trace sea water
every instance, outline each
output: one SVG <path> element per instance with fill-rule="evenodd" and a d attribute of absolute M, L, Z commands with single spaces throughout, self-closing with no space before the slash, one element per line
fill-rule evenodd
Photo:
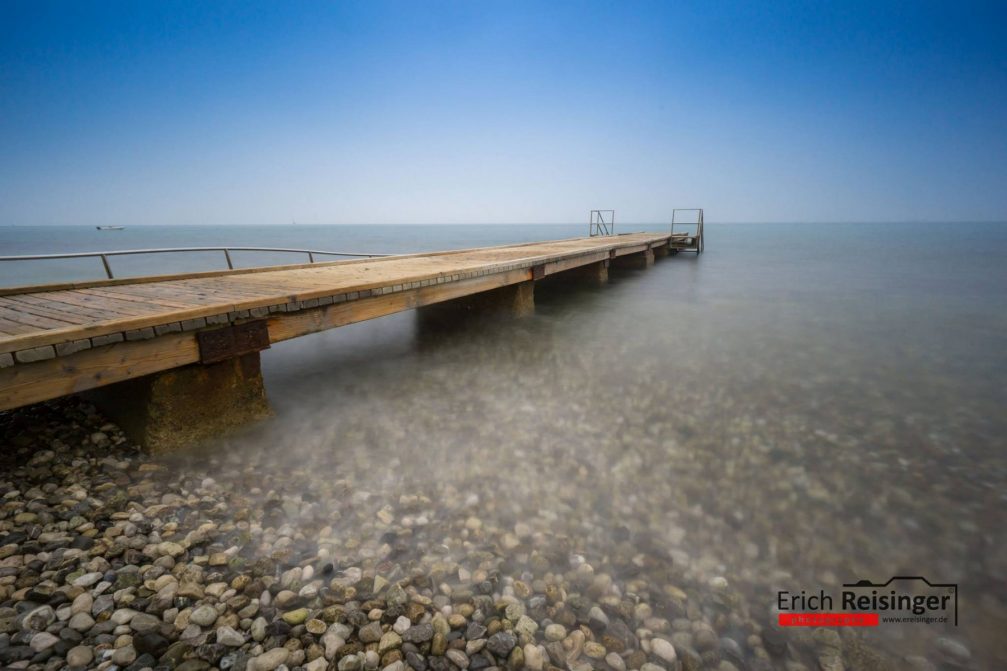
<path fill-rule="evenodd" d="M 949 224 L 707 224 L 706 254 L 665 257 L 649 270 L 613 272 L 608 287 L 539 286 L 534 317 L 466 327 L 430 339 L 409 312 L 277 344 L 262 355 L 267 391 L 276 416 L 183 463 L 196 479 L 203 473 L 236 493 L 294 497 L 314 512 L 287 520 L 309 539 L 324 526 L 346 545 L 341 560 L 351 566 L 375 535 L 374 511 L 389 510 L 400 538 L 419 516 L 441 534 L 426 540 L 414 525 L 395 562 L 424 567 L 441 542 L 461 564 L 476 566 L 507 550 L 471 540 L 472 518 L 490 538 L 517 528 L 612 577 L 621 593 L 665 595 L 667 620 L 691 617 L 688 609 L 676 611 L 676 594 L 723 610 L 725 631 L 746 632 L 773 622 L 779 591 L 839 593 L 842 583 L 914 575 L 959 586 L 959 625 L 885 625 L 866 632 L 866 640 L 888 654 L 948 661 L 949 639 L 965 645 L 982 669 L 1005 657 L 1002 632 L 1007 624 L 1007 516 L 1007 225 Z M 391 254 L 581 236 L 585 226 L 399 226 L 137 227 L 105 232 L 76 227 L 0 228 L 3 255 L 174 246 L 277 246 Z M 101 266 L 94 260 L 24 265 L 3 275 L 5 285 L 101 277 Z M 221 255 L 114 259 L 115 272 L 125 275 L 221 268 Z M 519 553 L 500 561 L 499 570 L 530 576 L 529 555 Z M 429 510 L 414 514 L 404 502 L 419 496 Z M 250 254 L 239 257 L 242 266 L 264 262 Z"/>

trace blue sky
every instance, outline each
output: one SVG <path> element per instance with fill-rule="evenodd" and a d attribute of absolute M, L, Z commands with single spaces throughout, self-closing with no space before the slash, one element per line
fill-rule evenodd
<path fill-rule="evenodd" d="M 622 222 L 665 222 L 672 207 L 703 206 L 710 221 L 1006 220 L 1007 212 L 1007 11 L 1003 3 L 853 2 L 491 2 L 19 2 L 0 2 L 0 224 L 164 224 L 584 222 L 590 208 L 615 208 Z"/>

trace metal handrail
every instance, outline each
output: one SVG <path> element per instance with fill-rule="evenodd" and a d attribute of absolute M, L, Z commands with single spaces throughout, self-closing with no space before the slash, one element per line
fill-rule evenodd
<path fill-rule="evenodd" d="M 678 212 L 694 212 L 698 213 L 697 222 L 682 222 L 686 226 L 696 226 L 696 233 L 693 237 L 695 248 L 694 250 L 697 254 L 702 253 L 704 245 L 704 234 L 703 230 L 704 226 L 704 212 L 703 208 L 675 208 L 673 211 L 670 233 L 673 237 L 675 234 L 674 230 L 676 222 L 676 217 Z"/>
<path fill-rule="evenodd" d="M 602 235 L 614 235 L 615 217 L 615 210 L 609 209 L 607 210 L 591 210 L 589 222 L 589 233 L 590 237 Z M 604 218 L 606 213 L 610 215 L 610 221 L 606 222 Z"/>
<path fill-rule="evenodd" d="M 120 250 L 110 251 L 31 255 L 7 256 L 0 256 L 0 261 L 18 261 L 99 257 L 102 262 L 108 279 L 115 279 L 107 257 L 141 254 L 188 252 L 223 251 L 229 269 L 235 269 L 230 255 L 230 251 L 248 251 L 271 252 L 300 253 L 307 254 L 309 263 L 315 263 L 314 255 L 355 257 L 360 258 L 378 258 L 392 256 L 385 254 L 374 254 L 334 252 L 319 250 L 284 248 L 256 247 L 180 247 L 176 248 L 163 248 L 132 250 Z"/>

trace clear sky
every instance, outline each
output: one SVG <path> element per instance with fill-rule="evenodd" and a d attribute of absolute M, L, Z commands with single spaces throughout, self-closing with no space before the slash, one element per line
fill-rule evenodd
<path fill-rule="evenodd" d="M 583 222 L 591 208 L 615 208 L 623 222 L 666 222 L 672 207 L 705 206 L 709 221 L 1006 220 L 1007 208 L 1007 4 L 995 2 L 545 2 L 475 0 L 464 2 L 56 2 L 0 2 L 0 224 L 125 224 Z"/>

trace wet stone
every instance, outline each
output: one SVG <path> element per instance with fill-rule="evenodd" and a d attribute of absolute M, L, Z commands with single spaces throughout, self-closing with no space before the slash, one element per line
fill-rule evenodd
<path fill-rule="evenodd" d="M 248 666 L 248 671 L 273 671 L 286 662 L 290 655 L 290 651 L 286 648 L 278 647 L 265 652 L 250 660 Z"/>
<path fill-rule="evenodd" d="M 128 624 L 132 630 L 141 633 L 158 629 L 162 621 L 155 616 L 147 613 L 139 613 L 131 609 L 121 609 L 114 612 L 109 619 L 114 623 L 118 625 Z"/>
<path fill-rule="evenodd" d="M 91 646 L 82 645 L 71 648 L 66 655 L 67 664 L 72 668 L 82 668 L 88 666 L 94 658 Z"/>
<path fill-rule="evenodd" d="M 652 653 L 666 662 L 672 665 L 677 659 L 677 654 L 673 645 L 666 640 L 659 638 L 651 639 L 651 649 Z"/>
<path fill-rule="evenodd" d="M 152 630 L 141 633 L 138 633 L 133 636 L 133 646 L 139 654 L 150 654 L 156 657 L 160 657 L 167 649 L 171 643 L 166 637 Z"/>
<path fill-rule="evenodd" d="M 511 632 L 498 632 L 489 638 L 485 647 L 498 658 L 505 658 L 517 644 L 517 639 Z"/>
<path fill-rule="evenodd" d="M 457 667 L 460 669 L 467 669 L 469 666 L 469 659 L 463 651 L 455 649 L 449 649 L 446 653 L 446 657 Z"/>
<path fill-rule="evenodd" d="M 380 622 L 373 622 L 361 628 L 358 633 L 358 636 L 361 642 L 366 643 L 375 643 L 380 640 L 383 632 Z"/>
<path fill-rule="evenodd" d="M 426 671 L 427 665 L 425 658 L 421 655 L 415 652 L 410 651 L 405 654 L 406 663 L 415 671 Z"/>
<path fill-rule="evenodd" d="M 31 649 L 37 653 L 49 649 L 58 643 L 60 639 L 56 636 L 47 632 L 38 632 L 31 637 L 30 644 Z"/>
<path fill-rule="evenodd" d="M 189 622 L 202 627 L 209 627 L 215 622 L 218 616 L 217 610 L 211 606 L 207 605 L 203 605 L 193 610 L 189 617 Z"/>
<path fill-rule="evenodd" d="M 403 640 L 412 643 L 422 643 L 431 640 L 434 634 L 433 624 L 426 623 L 415 625 L 406 631 L 402 636 Z"/>

